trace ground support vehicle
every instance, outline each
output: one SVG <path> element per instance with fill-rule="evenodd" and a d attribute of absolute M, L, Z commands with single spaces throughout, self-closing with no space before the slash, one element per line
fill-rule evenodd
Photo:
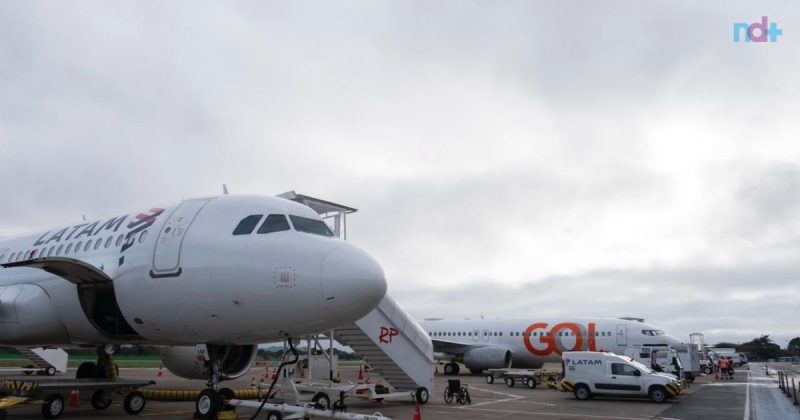
<path fill-rule="evenodd" d="M 533 389 L 539 384 L 548 385 L 554 385 L 560 376 L 560 371 L 553 369 L 517 369 L 508 368 L 504 369 L 489 369 L 485 378 L 487 384 L 493 384 L 496 379 L 500 379 L 509 387 L 513 387 L 516 383 L 520 383 L 528 388 Z"/>
<path fill-rule="evenodd" d="M 0 419 L 6 419 L 8 409 L 25 404 L 41 404 L 41 413 L 44 418 L 56 418 L 61 415 L 66 405 L 68 398 L 78 398 L 77 394 L 71 397 L 71 393 L 82 391 L 91 395 L 91 406 L 98 410 L 103 410 L 109 407 L 115 397 L 123 399 L 123 407 L 128 414 L 135 415 L 139 413 L 144 409 L 146 401 L 139 388 L 155 384 L 154 381 L 116 379 L 54 379 L 43 378 L 39 379 L 3 379 L 0 384 L 4 390 L 0 403 Z"/>
<path fill-rule="evenodd" d="M 660 403 L 672 397 L 676 397 L 682 393 L 681 385 L 673 375 L 655 372 L 648 367 L 625 356 L 601 352 L 578 351 L 576 352 L 564 352 L 562 358 L 565 374 L 560 384 L 562 391 L 573 392 L 577 400 L 587 400 L 596 395 L 619 396 L 648 396 L 652 401 Z"/>

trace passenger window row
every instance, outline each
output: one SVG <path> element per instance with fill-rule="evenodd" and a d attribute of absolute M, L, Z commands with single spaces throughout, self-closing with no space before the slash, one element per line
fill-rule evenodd
<path fill-rule="evenodd" d="M 308 233 L 323 236 L 331 237 L 335 235 L 322 220 L 313 219 L 294 215 L 289 215 L 289 219 L 295 230 L 299 232 Z M 285 215 L 281 214 L 269 214 L 256 232 L 259 234 L 265 234 L 283 231 L 287 231 L 292 229 Z M 242 235 L 251 235 L 264 217 L 263 215 L 249 215 L 242 219 L 235 228 L 232 234 L 237 236 Z"/>
<path fill-rule="evenodd" d="M 72 242 L 68 244 L 59 244 L 48 247 L 36 248 L 24 251 L 12 252 L 6 260 L 6 255 L 0 255 L 0 263 L 10 263 L 41 257 L 76 255 L 81 252 L 97 251 L 101 249 L 108 249 L 113 245 L 116 247 L 120 247 L 124 241 L 125 235 L 120 233 L 120 235 L 103 238 L 90 239 L 86 242 L 82 241 Z M 139 235 L 137 239 L 140 244 L 145 241 L 148 231 L 144 230 Z"/>
<path fill-rule="evenodd" d="M 452 332 L 429 332 L 430 337 L 447 336 L 477 336 L 482 335 L 477 332 Z M 534 331 L 533 333 L 527 334 L 516 331 L 509 332 L 510 336 L 522 336 L 526 337 L 531 336 L 535 337 L 538 336 L 551 336 L 551 332 L 542 332 Z M 503 332 L 493 332 L 483 331 L 483 336 L 503 336 Z M 575 332 L 561 331 L 556 336 L 576 336 Z M 594 335 L 597 336 L 611 336 L 611 332 L 601 331 L 596 331 Z M 585 333 L 580 336 L 585 337 L 589 334 Z"/>

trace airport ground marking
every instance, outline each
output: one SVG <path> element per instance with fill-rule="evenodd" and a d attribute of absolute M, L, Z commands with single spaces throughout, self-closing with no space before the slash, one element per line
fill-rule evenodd
<path fill-rule="evenodd" d="M 746 397 L 745 403 L 744 414 L 743 420 L 749 420 L 750 418 L 750 372 L 748 369 L 747 374 Z"/>
<path fill-rule="evenodd" d="M 482 402 L 473 404 L 469 406 L 463 406 L 455 407 L 458 409 L 462 409 L 474 407 L 494 404 L 514 401 L 525 398 L 522 396 L 494 391 L 484 389 L 475 387 L 471 387 L 471 389 L 490 393 L 507 397 L 502 399 Z"/>
<path fill-rule="evenodd" d="M 485 392 L 503 396 L 517 399 L 524 398 L 524 396 L 517 395 L 513 394 L 500 392 L 492 390 L 489 390 L 472 386 L 469 388 L 472 389 Z"/>
<path fill-rule="evenodd" d="M 585 418 L 604 419 L 627 420 L 639 420 L 649 419 L 653 418 L 649 416 L 635 417 L 629 417 L 598 415 L 594 415 L 571 413 L 545 412 L 498 409 L 479 408 L 475 408 L 467 406 L 462 407 L 458 407 L 468 410 L 491 412 L 509 414 L 520 414 L 532 416 L 540 416 L 542 415 L 569 418 Z"/>

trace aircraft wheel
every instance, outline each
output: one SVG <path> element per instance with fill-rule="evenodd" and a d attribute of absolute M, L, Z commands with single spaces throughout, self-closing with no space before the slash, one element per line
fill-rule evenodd
<path fill-rule="evenodd" d="M 459 368 L 457 364 L 452 362 L 450 362 L 444 365 L 444 374 L 447 375 L 457 375 L 459 370 Z"/>
<path fill-rule="evenodd" d="M 201 391 L 196 401 L 196 418 L 207 419 L 212 419 L 216 417 L 216 415 L 220 408 L 220 396 L 215 390 L 208 388 Z"/>
<path fill-rule="evenodd" d="M 112 400 L 108 392 L 104 390 L 97 390 L 92 394 L 91 401 L 91 406 L 97 410 L 103 410 L 107 408 L 112 404 Z"/>
<path fill-rule="evenodd" d="M 267 414 L 267 420 L 282 420 L 282 416 L 281 412 L 276 411 L 272 411 Z"/>
<path fill-rule="evenodd" d="M 45 373 L 49 376 L 53 376 L 55 375 L 57 371 L 55 367 L 49 366 L 51 367 L 46 368 Z"/>
<path fill-rule="evenodd" d="M 235 398 L 235 393 L 232 389 L 228 388 L 223 388 L 218 391 L 220 399 L 223 401 L 222 410 L 232 410 L 235 408 L 232 406 L 224 403 L 224 400 L 230 400 Z"/>
<path fill-rule="evenodd" d="M 146 400 L 141 392 L 135 391 L 128 394 L 125 398 L 123 402 L 123 407 L 126 412 L 131 415 L 137 415 L 144 409 L 146 404 Z"/>
<path fill-rule="evenodd" d="M 515 383 L 514 377 L 508 376 L 505 379 L 505 384 L 509 387 L 513 387 Z"/>
<path fill-rule="evenodd" d="M 24 375 L 30 375 L 34 373 L 32 370 L 36 368 L 32 365 L 30 364 L 23 367 L 26 369 L 32 369 L 30 370 L 23 371 Z"/>
<path fill-rule="evenodd" d="M 52 394 L 45 398 L 44 403 L 41 408 L 41 412 L 44 418 L 55 418 L 59 417 L 62 413 L 64 409 L 64 400 L 60 395 L 56 394 Z"/>
<path fill-rule="evenodd" d="M 421 387 L 417 389 L 415 394 L 416 402 L 420 404 L 421 405 L 425 405 L 428 401 L 429 397 L 429 393 L 428 389 L 424 387 Z"/>
<path fill-rule="evenodd" d="M 84 362 L 79 365 L 76 374 L 76 379 L 82 379 L 86 378 L 95 379 L 99 378 L 99 369 L 96 363 L 92 362 Z"/>
<path fill-rule="evenodd" d="M 494 381 L 494 376 L 492 374 L 488 374 L 487 376 L 486 374 L 485 380 L 487 384 L 492 384 Z"/>
<path fill-rule="evenodd" d="M 535 378 L 529 377 L 527 380 L 525 385 L 530 389 L 535 389 L 537 385 Z"/>
<path fill-rule="evenodd" d="M 711 374 L 712 372 L 712 368 L 710 367 L 704 367 L 702 370 L 703 373 L 707 375 Z"/>

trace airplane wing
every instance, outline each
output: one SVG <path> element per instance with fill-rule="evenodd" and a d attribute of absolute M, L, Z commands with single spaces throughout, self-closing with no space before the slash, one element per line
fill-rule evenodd
<path fill-rule="evenodd" d="M 474 344 L 460 343 L 449 341 L 434 339 L 432 341 L 434 347 L 434 351 L 437 352 L 455 354 L 463 354 L 467 349 L 480 347 L 484 347 L 488 344 L 484 344 L 478 343 Z"/>
<path fill-rule="evenodd" d="M 49 273 L 63 278 L 66 280 L 76 284 L 110 284 L 113 280 L 100 269 L 92 265 L 82 261 L 63 257 L 42 257 L 10 263 L 0 264 L 3 268 L 28 267 L 41 269 Z"/>

